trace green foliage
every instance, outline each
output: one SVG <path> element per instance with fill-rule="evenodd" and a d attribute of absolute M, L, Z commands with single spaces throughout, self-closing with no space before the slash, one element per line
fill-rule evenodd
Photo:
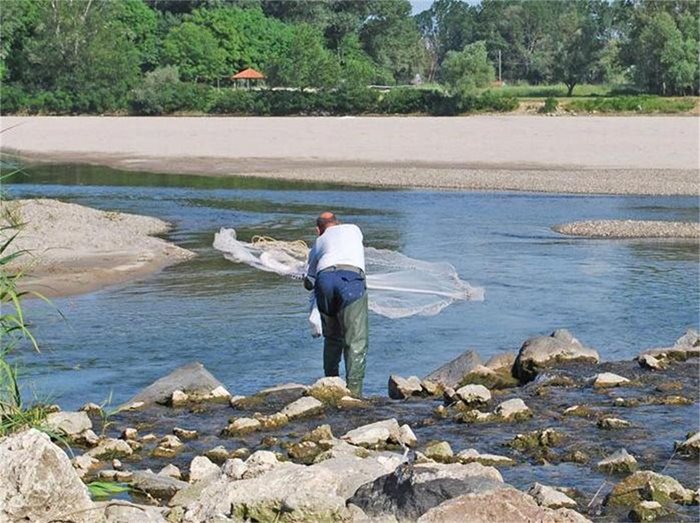
<path fill-rule="evenodd" d="M 88 491 L 92 499 L 98 501 L 104 501 L 120 494 L 126 493 L 132 490 L 130 486 L 126 484 L 100 481 L 94 481 L 87 484 Z"/>
<path fill-rule="evenodd" d="M 226 54 L 219 46 L 216 38 L 209 29 L 188 21 L 172 28 L 163 42 L 163 56 L 166 63 L 177 67 L 183 80 L 188 81 L 214 81 L 226 75 Z"/>
<path fill-rule="evenodd" d="M 397 88 L 385 93 L 382 97 L 379 104 L 379 111 L 386 114 L 400 114 L 423 113 L 428 112 L 429 105 L 428 100 L 431 94 L 430 91 L 420 90 L 412 88 Z"/>
<path fill-rule="evenodd" d="M 445 83 L 453 92 L 460 91 L 467 91 L 488 86 L 495 78 L 494 68 L 487 56 L 485 41 L 466 45 L 461 52 L 453 51 L 448 52 L 443 65 L 442 76 Z"/>
<path fill-rule="evenodd" d="M 336 57 L 325 48 L 322 35 L 318 30 L 307 24 L 300 24 L 295 29 L 287 53 L 274 59 L 270 69 L 269 77 L 271 84 L 302 89 L 313 87 L 331 87 L 337 85 L 340 74 L 340 67 Z"/>
<path fill-rule="evenodd" d="M 558 108 L 559 103 L 557 99 L 552 97 L 549 97 L 545 99 L 544 105 L 538 110 L 538 112 L 547 114 L 556 112 Z"/>
<path fill-rule="evenodd" d="M 629 96 L 602 98 L 582 99 L 572 100 L 565 108 L 580 112 L 619 113 L 623 113 L 627 112 L 648 114 L 649 113 L 681 113 L 691 111 L 695 107 L 696 101 L 691 99 L 665 98 L 647 95 L 645 96 Z"/>

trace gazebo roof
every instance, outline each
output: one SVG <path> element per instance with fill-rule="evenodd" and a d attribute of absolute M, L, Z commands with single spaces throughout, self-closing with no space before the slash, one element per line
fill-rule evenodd
<path fill-rule="evenodd" d="M 243 70 L 232 76 L 232 79 L 236 80 L 240 79 L 255 80 L 262 80 L 266 77 L 261 73 L 251 68 L 246 68 L 248 69 Z"/>

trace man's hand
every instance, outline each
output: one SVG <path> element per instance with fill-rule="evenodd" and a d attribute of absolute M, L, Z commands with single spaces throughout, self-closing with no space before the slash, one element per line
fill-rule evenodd
<path fill-rule="evenodd" d="M 306 274 L 303 279 L 303 283 L 304 287 L 307 291 L 312 291 L 314 288 L 314 279 L 310 277 Z"/>

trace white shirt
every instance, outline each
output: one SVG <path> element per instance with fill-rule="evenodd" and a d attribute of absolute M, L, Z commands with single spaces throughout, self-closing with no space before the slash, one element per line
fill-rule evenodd
<path fill-rule="evenodd" d="M 317 238 L 309 254 L 307 276 L 316 277 L 317 273 L 329 267 L 339 265 L 350 265 L 365 270 L 365 263 L 362 231 L 354 224 L 341 224 L 332 226 L 325 230 L 323 234 Z"/>

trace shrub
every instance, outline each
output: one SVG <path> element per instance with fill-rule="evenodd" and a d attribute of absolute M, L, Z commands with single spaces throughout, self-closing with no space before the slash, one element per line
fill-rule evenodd
<path fill-rule="evenodd" d="M 544 105 L 538 110 L 538 112 L 547 114 L 556 112 L 558 107 L 558 99 L 551 97 L 545 99 Z"/>
<path fill-rule="evenodd" d="M 25 111 L 29 100 L 29 96 L 21 87 L 12 85 L 3 85 L 0 95 L 0 114 L 11 114 Z"/>
<path fill-rule="evenodd" d="M 332 105 L 331 109 L 334 114 L 359 114 L 376 112 L 380 96 L 378 91 L 361 86 L 344 86 L 335 91 L 327 93 L 332 96 Z"/>
<path fill-rule="evenodd" d="M 235 115 L 260 114 L 259 99 L 261 99 L 257 91 L 253 91 L 230 89 L 226 89 L 217 96 L 211 108 L 211 112 L 219 114 L 231 114 Z"/>
<path fill-rule="evenodd" d="M 586 99 L 572 100 L 567 106 L 568 109 L 583 112 L 595 112 L 608 113 L 625 112 L 648 113 L 675 113 L 691 111 L 695 106 L 695 101 L 691 99 L 663 98 L 656 96 L 646 95 L 648 96 L 625 96 L 605 98 Z"/>
<path fill-rule="evenodd" d="M 386 114 L 398 114 L 421 113 L 426 112 L 426 91 L 413 88 L 397 88 L 389 91 L 382 96 L 379 103 L 379 111 Z"/>

